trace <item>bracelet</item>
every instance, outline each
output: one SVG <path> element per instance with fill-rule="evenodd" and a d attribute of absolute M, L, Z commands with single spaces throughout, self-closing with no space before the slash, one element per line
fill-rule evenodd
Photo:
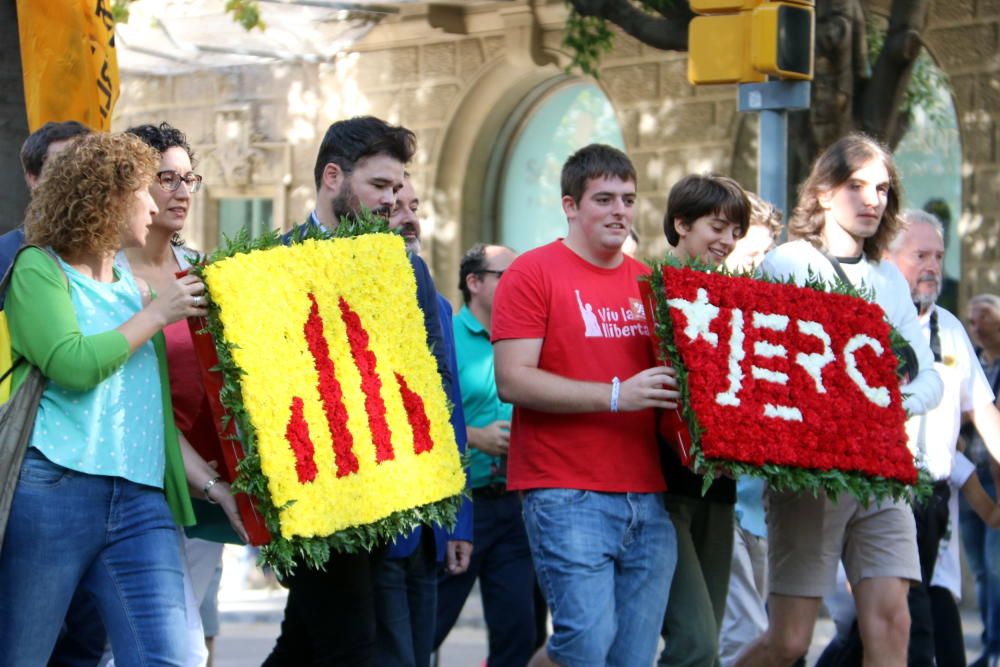
<path fill-rule="evenodd" d="M 613 377 L 612 380 L 611 396 L 610 401 L 610 411 L 613 413 L 618 412 L 618 402 L 620 391 L 620 381 L 618 377 Z"/>
<path fill-rule="evenodd" d="M 202 488 L 203 495 L 208 502 L 213 504 L 217 504 L 215 500 L 212 499 L 209 493 L 210 489 L 218 483 L 223 481 L 221 476 L 217 476 L 208 481 Z"/>

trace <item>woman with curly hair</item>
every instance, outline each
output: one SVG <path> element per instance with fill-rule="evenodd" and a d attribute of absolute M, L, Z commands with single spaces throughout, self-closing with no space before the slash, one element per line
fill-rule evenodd
<path fill-rule="evenodd" d="M 194 521 L 169 403 L 160 329 L 183 318 L 205 315 L 203 284 L 193 275 L 161 285 L 158 297 L 146 306 L 133 276 L 113 266 L 117 249 L 143 245 L 157 207 L 148 191 L 160 163 L 156 152 L 133 136 L 101 133 L 79 138 L 47 165 L 26 213 L 26 241 L 48 248 L 23 250 L 14 264 L 6 305 L 14 359 L 25 359 L 14 372 L 13 389 L 18 387 L 34 364 L 47 379 L 14 496 L 0 558 L 0 666 L 45 665 L 73 594 L 80 588 L 95 599 L 119 665 L 182 665 L 186 644 L 181 560 L 174 526 Z"/>

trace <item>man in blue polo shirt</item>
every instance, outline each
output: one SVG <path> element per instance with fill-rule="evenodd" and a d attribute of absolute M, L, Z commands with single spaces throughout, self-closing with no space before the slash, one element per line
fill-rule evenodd
<path fill-rule="evenodd" d="M 535 632 L 533 590 L 534 573 L 518 495 L 506 490 L 506 461 L 512 405 L 500 401 L 495 383 L 493 352 L 490 337 L 493 295 L 502 274 L 515 258 L 515 253 L 507 247 L 478 244 L 468 251 L 460 262 L 460 286 L 465 304 L 454 318 L 455 343 L 458 359 L 459 378 L 468 442 L 471 447 L 469 474 L 475 508 L 473 538 L 475 546 L 469 568 L 464 574 L 445 574 L 439 581 L 438 623 L 435 644 L 440 645 L 454 624 L 475 581 L 479 579 L 489 639 L 489 666 L 494 667 L 524 667 L 535 649 Z"/>

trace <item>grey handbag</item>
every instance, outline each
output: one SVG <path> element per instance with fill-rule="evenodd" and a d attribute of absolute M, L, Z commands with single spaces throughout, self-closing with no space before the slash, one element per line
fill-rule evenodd
<path fill-rule="evenodd" d="M 45 384 L 45 378 L 40 369 L 32 365 L 30 371 L 20 386 L 0 408 L 0 549 L 2 549 L 3 539 L 21 467 L 31 435 L 37 411 Z M 24 245 L 18 252 L 0 283 L 0 295 L 5 296 L 17 257 L 25 248 L 38 246 Z M 23 362 L 27 363 L 22 356 L 0 378 L 0 383 Z M 53 256 L 53 260 L 63 273 L 61 265 Z M 46 254 L 52 255 L 46 250 Z"/>

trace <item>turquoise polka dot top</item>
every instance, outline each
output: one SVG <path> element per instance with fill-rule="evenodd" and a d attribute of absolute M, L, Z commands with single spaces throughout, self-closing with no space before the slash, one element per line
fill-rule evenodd
<path fill-rule="evenodd" d="M 73 470 L 97 475 L 121 477 L 137 483 L 162 488 L 165 464 L 163 410 L 158 363 L 152 342 L 145 342 L 125 363 L 96 387 L 84 392 L 65 389 L 50 379 L 46 382 L 30 442 L 54 463 Z M 69 281 L 71 297 L 81 333 L 91 335 L 115 329 L 142 309 L 142 298 L 131 272 L 115 269 L 116 282 L 103 283 L 85 276 L 59 259 Z"/>

